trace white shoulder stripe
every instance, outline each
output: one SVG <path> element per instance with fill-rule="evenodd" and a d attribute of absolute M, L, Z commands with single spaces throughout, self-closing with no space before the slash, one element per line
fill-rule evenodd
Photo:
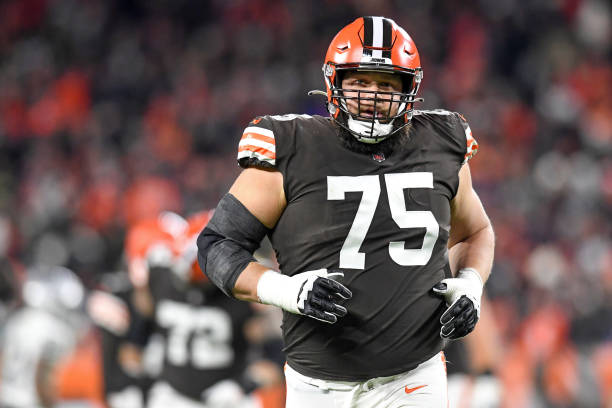
<path fill-rule="evenodd" d="M 275 152 L 275 144 L 269 143 L 255 138 L 251 138 L 250 137 L 246 138 L 243 138 L 239 143 L 239 147 L 241 147 L 249 145 L 263 148 L 268 150 L 272 152 Z"/>
<path fill-rule="evenodd" d="M 274 134 L 272 130 L 260 127 L 254 126 L 250 126 L 246 128 L 245 129 L 243 133 L 244 134 L 249 133 L 253 133 L 262 135 L 274 138 Z"/>

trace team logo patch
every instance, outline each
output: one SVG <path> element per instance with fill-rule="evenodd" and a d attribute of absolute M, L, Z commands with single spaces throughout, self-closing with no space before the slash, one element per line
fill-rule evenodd
<path fill-rule="evenodd" d="M 381 152 L 377 153 L 373 153 L 372 155 L 372 159 L 380 163 L 386 159 L 383 153 Z"/>

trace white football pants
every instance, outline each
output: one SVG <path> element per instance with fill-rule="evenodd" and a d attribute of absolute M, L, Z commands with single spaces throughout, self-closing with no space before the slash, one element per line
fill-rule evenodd
<path fill-rule="evenodd" d="M 302 375 L 294 370 L 286 363 L 285 371 L 287 390 L 286 408 L 374 408 L 426 407 L 433 408 L 447 408 L 448 402 L 446 367 L 443 351 L 410 371 L 389 377 L 379 377 L 361 382 L 331 381 L 317 379 Z"/>

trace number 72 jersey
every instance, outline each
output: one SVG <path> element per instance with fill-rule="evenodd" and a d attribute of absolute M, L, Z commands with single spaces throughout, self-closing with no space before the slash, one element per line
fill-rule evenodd
<path fill-rule="evenodd" d="M 239 146 L 238 161 L 241 166 L 271 167 L 282 173 L 287 206 L 270 235 L 282 273 L 289 275 L 321 268 L 341 268 L 345 275 L 343 282 L 354 294 L 346 304 L 349 314 L 332 326 L 289 313 L 284 313 L 283 328 L 288 364 L 302 374 L 331 380 L 356 381 L 379 376 L 389 376 L 410 370 L 440 351 L 439 318 L 444 308 L 444 301 L 431 295 L 431 289 L 437 282 L 450 275 L 447 246 L 450 227 L 450 203 L 458 189 L 460 167 L 476 152 L 477 145 L 464 118 L 459 114 L 440 110 L 415 112 L 408 137 L 389 154 L 364 154 L 348 149 L 329 118 L 304 115 L 267 116 L 255 119 L 245 130 Z"/>

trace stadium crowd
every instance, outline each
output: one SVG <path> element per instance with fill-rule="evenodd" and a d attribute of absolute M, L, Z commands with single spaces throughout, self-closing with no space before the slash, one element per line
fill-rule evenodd
<path fill-rule="evenodd" d="M 239 172 L 234 153 L 243 128 L 256 115 L 268 113 L 306 113 L 327 115 L 321 98 L 306 96 L 307 90 L 323 88 L 321 69 L 324 53 L 336 29 L 361 15 L 383 15 L 394 19 L 412 35 L 421 55 L 424 76 L 421 92 L 423 109 L 445 108 L 465 114 L 480 145 L 480 152 L 471 162 L 474 182 L 496 230 L 497 245 L 494 268 L 486 289 L 502 348 L 491 370 L 500 380 L 507 407 L 612 407 L 612 102 L 612 6 L 603 0 L 404 1 L 182 0 L 8 0 L 0 3 L 0 259 L 4 317 L 20 304 L 19 286 L 33 265 L 60 265 L 75 271 L 89 291 L 99 286 L 100 276 L 125 269 L 124 240 L 128 228 L 167 209 L 186 216 L 215 205 Z"/>

